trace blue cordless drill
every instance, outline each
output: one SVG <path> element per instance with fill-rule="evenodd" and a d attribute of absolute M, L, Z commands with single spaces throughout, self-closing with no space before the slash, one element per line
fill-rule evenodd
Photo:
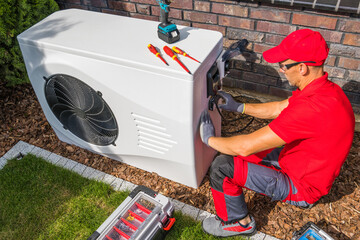
<path fill-rule="evenodd" d="M 164 41 L 170 44 L 175 42 L 179 40 L 180 38 L 180 33 L 177 28 L 175 24 L 169 22 L 168 20 L 168 16 L 170 9 L 169 10 L 169 5 L 171 2 L 171 0 L 157 0 L 160 6 L 160 22 L 161 22 L 158 26 L 158 37 Z"/>

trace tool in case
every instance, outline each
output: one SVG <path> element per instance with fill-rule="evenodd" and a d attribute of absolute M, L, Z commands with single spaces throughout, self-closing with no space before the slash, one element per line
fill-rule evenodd
<path fill-rule="evenodd" d="M 133 239 L 144 240 L 163 239 L 168 231 L 169 231 L 175 222 L 175 218 L 171 217 L 174 210 L 174 207 L 168 198 L 144 186 L 137 186 L 122 203 L 88 239 L 89 240 L 122 240 Z"/>
<path fill-rule="evenodd" d="M 298 231 L 294 232 L 291 240 L 335 240 L 312 222 L 308 222 Z"/>

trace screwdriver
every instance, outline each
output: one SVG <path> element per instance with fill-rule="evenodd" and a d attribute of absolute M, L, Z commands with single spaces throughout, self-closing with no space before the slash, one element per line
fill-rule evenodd
<path fill-rule="evenodd" d="M 180 62 L 180 61 L 174 53 L 168 46 L 164 46 L 163 49 L 167 55 L 171 57 L 171 58 L 179 63 L 182 68 L 190 74 L 192 73 L 186 68 L 184 64 Z"/>
<path fill-rule="evenodd" d="M 197 60 L 189 55 L 185 52 L 175 46 L 174 47 L 173 45 L 172 50 L 178 54 L 180 54 L 184 56 L 188 57 L 193 60 L 199 63 L 201 62 Z"/>
<path fill-rule="evenodd" d="M 148 47 L 149 50 L 158 57 L 167 65 L 169 65 L 161 56 L 160 54 L 152 44 L 149 44 Z"/>

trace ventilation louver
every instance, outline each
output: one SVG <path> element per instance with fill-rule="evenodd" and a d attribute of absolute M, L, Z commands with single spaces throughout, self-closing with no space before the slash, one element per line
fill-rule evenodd
<path fill-rule="evenodd" d="M 89 86 L 78 79 L 68 75 L 60 74 L 56 74 L 46 79 L 45 92 L 45 96 L 50 108 L 59 121 L 62 123 L 64 128 L 83 140 L 92 144 L 103 146 L 109 145 L 114 143 L 118 135 L 118 128 L 116 120 L 111 110 L 107 104 L 103 99 L 100 92 L 97 92 Z"/>

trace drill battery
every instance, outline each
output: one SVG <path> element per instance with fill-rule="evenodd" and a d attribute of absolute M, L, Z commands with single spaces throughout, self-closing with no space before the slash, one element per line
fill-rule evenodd
<path fill-rule="evenodd" d="M 137 186 L 129 195 L 101 226 L 87 239 L 90 240 L 126 240 L 131 239 L 144 240 L 163 239 L 168 231 L 170 230 L 176 219 L 171 217 L 175 208 L 168 198 L 144 186 Z"/>
<path fill-rule="evenodd" d="M 333 238 L 328 235 L 328 234 L 318 227 L 312 222 L 308 222 L 298 231 L 294 232 L 291 240 L 334 240 Z"/>

